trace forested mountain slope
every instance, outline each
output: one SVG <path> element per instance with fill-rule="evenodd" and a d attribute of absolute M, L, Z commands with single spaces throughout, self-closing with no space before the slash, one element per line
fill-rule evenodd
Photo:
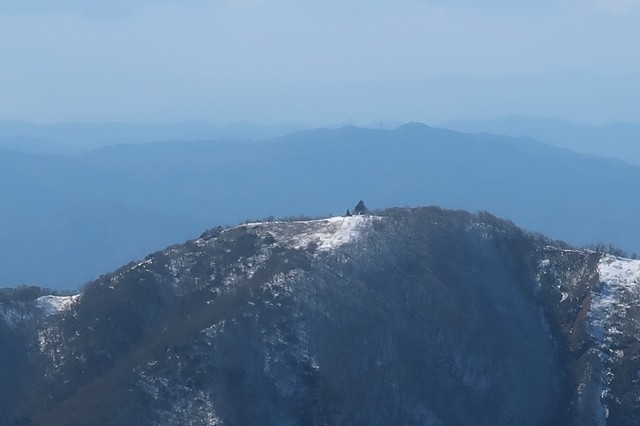
<path fill-rule="evenodd" d="M 292 222 L 270 221 L 209 230 L 196 239 L 160 251 L 89 283 L 78 296 L 54 297 L 4 291 L 0 306 L 0 357 L 4 367 L 0 384 L 0 424 L 66 425 L 71 424 L 295 425 L 302 424 L 385 425 L 389 424 L 550 425 L 636 424 L 640 391 L 636 378 L 640 348 L 638 341 L 639 262 L 592 251 L 578 250 L 521 229 L 486 213 L 475 214 L 433 208 L 391 209 L 376 214 Z"/>

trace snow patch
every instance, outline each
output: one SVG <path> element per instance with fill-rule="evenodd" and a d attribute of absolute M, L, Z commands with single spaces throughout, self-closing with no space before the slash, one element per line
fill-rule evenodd
<path fill-rule="evenodd" d="M 216 336 L 219 333 L 225 329 L 226 321 L 227 320 L 221 320 L 221 321 L 210 326 L 200 331 L 200 332 L 204 334 L 211 340 L 213 340 Z M 212 343 L 209 341 L 206 342 L 210 346 Z"/>
<path fill-rule="evenodd" d="M 57 296 L 49 295 L 40 297 L 36 299 L 36 306 L 42 310 L 47 316 L 56 314 L 63 311 L 67 310 L 80 298 L 80 294 L 69 296 Z"/>
<path fill-rule="evenodd" d="M 600 260 L 598 267 L 598 272 L 600 279 L 600 285 L 597 290 L 592 292 L 592 297 L 589 314 L 589 319 L 592 335 L 596 342 L 602 364 L 601 383 L 603 387 L 602 392 L 603 399 L 610 393 L 610 385 L 613 378 L 612 365 L 621 355 L 612 347 L 626 322 L 627 312 L 632 305 L 637 305 L 640 300 L 640 260 L 636 260 L 621 258 L 610 255 L 604 255 Z M 603 409 L 606 418 L 608 410 L 603 400 Z"/>
<path fill-rule="evenodd" d="M 367 224 L 371 222 L 371 218 L 367 216 L 353 216 L 349 217 L 336 217 L 325 220 L 321 228 L 311 230 L 311 232 L 298 235 L 294 244 L 296 248 L 303 248 L 312 242 L 318 243 L 318 250 L 329 250 L 334 249 L 355 240 L 359 235 L 362 228 Z"/>
<path fill-rule="evenodd" d="M 597 291 L 592 293 L 592 297 L 590 313 L 593 336 L 602 344 L 610 343 L 610 331 L 614 329 L 621 319 L 625 318 L 627 309 L 631 306 L 629 302 L 637 302 L 640 298 L 640 260 L 636 260 L 620 258 L 609 255 L 604 255 L 597 266 L 601 284 Z"/>
<path fill-rule="evenodd" d="M 602 282 L 617 287 L 628 289 L 634 289 L 638 287 L 640 276 L 640 260 L 627 259 L 615 257 L 610 255 L 606 255 L 601 259 L 598 267 L 598 271 Z"/>
<path fill-rule="evenodd" d="M 316 244 L 316 248 L 320 251 L 330 251 L 344 245 L 356 240 L 374 221 L 381 217 L 365 215 L 356 215 L 347 217 L 335 217 L 324 219 L 300 222 L 291 222 L 290 225 L 295 226 L 296 232 L 289 235 L 285 233 L 277 238 L 284 244 L 297 249 L 305 248 L 310 244 Z"/>
<path fill-rule="evenodd" d="M 215 406 L 212 395 L 202 390 L 198 390 L 172 381 L 165 377 L 149 374 L 144 371 L 138 371 L 139 383 L 140 388 L 156 403 L 162 404 L 157 411 L 162 420 L 162 424 L 178 424 L 187 426 L 198 425 L 222 426 L 223 422 L 216 414 Z"/>

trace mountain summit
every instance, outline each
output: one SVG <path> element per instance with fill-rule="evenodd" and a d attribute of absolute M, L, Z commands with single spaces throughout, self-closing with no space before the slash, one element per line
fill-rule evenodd
<path fill-rule="evenodd" d="M 89 283 L 80 295 L 18 297 L 17 290 L 0 293 L 0 355 L 4 368 L 0 374 L 0 424 L 66 425 L 70 424 L 115 425 L 378 425 L 401 424 L 430 425 L 529 425 L 634 424 L 640 408 L 638 316 L 640 261 L 570 247 L 516 227 L 487 213 L 473 214 L 430 207 L 303 221 L 270 221 L 209 230 L 196 239 L 158 252 Z"/>
<path fill-rule="evenodd" d="M 391 130 L 353 128 L 305 130 L 266 141 L 227 140 L 117 145 L 73 156 L 27 154 L 0 149 L 0 178 L 16 184 L 0 186 L 0 196 L 6 208 L 0 210 L 0 286 L 33 283 L 60 289 L 74 288 L 131 260 L 193 236 L 208 226 L 237 223 L 247 218 L 284 217 L 306 214 L 316 216 L 342 213 L 355 194 L 376 206 L 437 204 L 444 207 L 493 212 L 522 226 L 579 245 L 603 241 L 633 252 L 640 252 L 640 223 L 635 212 L 640 211 L 640 167 L 601 158 L 573 153 L 530 140 L 486 135 L 469 135 L 413 123 Z M 38 259 L 38 268 L 33 267 L 33 258 Z"/>

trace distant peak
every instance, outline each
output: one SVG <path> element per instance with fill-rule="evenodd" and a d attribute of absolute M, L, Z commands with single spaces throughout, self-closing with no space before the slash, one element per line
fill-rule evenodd
<path fill-rule="evenodd" d="M 404 130 L 423 129 L 430 129 L 431 127 L 421 122 L 409 122 L 397 128 L 400 130 Z"/>

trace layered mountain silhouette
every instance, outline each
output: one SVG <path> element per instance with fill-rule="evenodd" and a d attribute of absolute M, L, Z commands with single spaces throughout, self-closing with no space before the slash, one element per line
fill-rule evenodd
<path fill-rule="evenodd" d="M 79 153 L 106 146 L 127 143 L 146 143 L 170 140 L 209 140 L 223 138 L 243 138 L 253 140 L 262 140 L 281 136 L 292 132 L 309 128 L 309 126 L 298 124 L 260 125 L 249 122 L 241 122 L 220 126 L 198 121 L 157 124 L 149 124 L 118 122 L 67 122 L 47 124 L 38 124 L 22 121 L 0 120 L 0 149 L 9 149 L 25 152 L 69 154 Z"/>
<path fill-rule="evenodd" d="M 185 425 L 378 425 L 401 424 L 432 425 L 631 425 L 637 422 L 640 406 L 638 323 L 640 262 L 589 250 L 577 250 L 484 213 L 475 214 L 431 208 L 385 210 L 378 213 L 302 221 L 269 221 L 209 230 L 196 239 L 164 249 L 97 279 L 75 296 L 50 296 L 29 287 L 0 291 L 0 424 Z"/>
<path fill-rule="evenodd" d="M 237 223 L 245 219 L 305 215 L 317 216 L 342 213 L 358 198 L 365 199 L 370 207 L 435 204 L 474 211 L 487 210 L 514 220 L 518 225 L 576 244 L 610 242 L 628 251 L 640 251 L 640 222 L 636 221 L 640 203 L 636 188 L 640 187 L 640 168 L 622 162 L 573 153 L 527 139 L 465 134 L 411 123 L 394 130 L 347 128 L 309 130 L 265 141 L 227 140 L 116 145 L 73 156 L 34 154 L 0 150 L 0 195 L 3 201 L 0 211 L 0 281 L 1 285 L 36 284 L 59 288 L 73 288 L 126 262 L 167 245 L 190 238 L 209 226 Z"/>
<path fill-rule="evenodd" d="M 484 132 L 492 134 L 499 134 L 517 137 L 530 137 L 549 144 L 578 152 L 598 155 L 610 158 L 620 159 L 635 165 L 640 165 L 640 122 L 614 122 L 601 125 L 594 125 L 580 124 L 559 119 L 544 119 L 524 116 L 512 115 L 493 119 L 460 121 L 451 121 L 440 124 L 443 127 L 465 132 L 476 133 Z"/>

